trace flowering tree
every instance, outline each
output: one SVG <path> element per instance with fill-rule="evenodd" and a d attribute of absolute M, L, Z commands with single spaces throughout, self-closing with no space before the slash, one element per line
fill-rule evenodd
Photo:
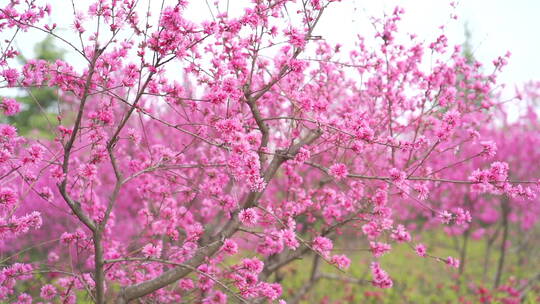
<path fill-rule="evenodd" d="M 456 184 L 441 184 L 432 197 L 430 203 L 440 209 L 459 210 L 467 210 L 475 220 L 465 225 L 454 223 L 445 227 L 447 233 L 454 236 L 461 236 L 462 241 L 458 248 L 460 252 L 460 275 L 464 272 L 469 239 L 484 239 L 486 243 L 486 250 L 483 262 L 483 283 L 488 284 L 486 276 L 492 251 L 496 240 L 500 240 L 498 247 L 498 260 L 494 261 L 495 276 L 492 284 L 496 288 L 503 282 L 502 277 L 506 256 L 511 244 L 517 253 L 519 264 L 528 263 L 535 231 L 534 228 L 539 219 L 540 207 L 535 200 L 527 199 L 520 195 L 499 195 L 495 193 L 486 193 L 485 188 L 491 186 L 484 184 L 477 184 L 470 187 L 460 187 Z M 490 120 L 496 117 L 497 123 L 485 123 L 480 129 L 482 136 L 487 140 L 483 144 L 498 147 L 497 155 L 476 158 L 477 151 L 469 145 L 462 150 L 454 151 L 455 154 L 470 161 L 458 164 L 459 170 L 449 170 L 446 176 L 455 179 L 465 179 L 473 171 L 472 178 L 482 178 L 482 168 L 489 168 L 490 175 L 500 171 L 514 180 L 522 180 L 533 179 L 539 175 L 538 168 L 529 165 L 540 161 L 540 156 L 534 147 L 538 146 L 539 141 L 537 108 L 539 84 L 533 82 L 527 84 L 517 92 L 517 98 L 522 100 L 523 114 L 515 121 L 508 120 L 508 110 L 502 105 L 492 111 Z M 527 281 L 523 284 L 516 284 L 518 288 L 504 286 L 500 288 L 514 290 L 508 293 L 515 298 L 523 297 L 519 285 L 526 286 L 531 282 Z M 440 225 L 437 221 L 427 220 L 424 226 L 429 229 Z M 413 223 L 419 214 L 413 210 L 406 210 Z M 534 194 L 530 193 L 525 196 L 531 198 Z M 511 225 L 515 231 L 512 235 Z M 461 197 L 458 202 L 455 197 Z"/>
<path fill-rule="evenodd" d="M 54 87 L 59 94 L 58 127 L 53 141 L 19 137 L 13 125 L 0 125 L 0 202 L 2 251 L 9 252 L 0 274 L 0 299 L 25 303 L 41 299 L 75 303 L 77 295 L 99 303 L 124 303 L 144 297 L 157 302 L 225 303 L 229 299 L 241 302 L 282 301 L 279 269 L 305 255 L 313 258 L 311 277 L 290 301 L 295 303 L 321 279 L 320 263 L 328 263 L 345 272 L 352 260 L 332 249 L 343 233 L 370 240 L 372 284 L 383 289 L 394 283 L 376 260 L 391 249 L 391 242 L 415 244 L 396 213 L 411 205 L 424 211 L 422 216 L 449 224 L 467 225 L 472 219 L 467 209 L 433 205 L 427 199 L 441 183 L 475 188 L 479 191 L 525 198 L 533 198 L 535 189 L 508 179 L 508 166 L 498 161 L 488 169 L 471 168 L 460 180 L 450 174 L 458 164 L 497 153 L 495 145 L 482 141 L 481 127 L 498 101 L 491 98 L 498 72 L 507 59 L 496 59 L 493 73 L 484 74 L 479 64 L 469 64 L 458 47 L 448 47 L 445 35 L 428 44 L 413 36 L 403 37 L 396 29 L 402 10 L 372 22 L 377 30 L 375 43 L 360 37 L 354 50 L 343 57 L 340 46 L 329 44 L 313 33 L 327 7 L 337 1 L 254 0 L 235 18 L 224 12 L 227 3 L 217 3 L 212 20 L 193 23 L 183 13 L 188 1 L 165 2 L 157 13 L 150 2 L 103 0 L 84 6 L 74 3 L 73 41 L 60 34 L 56 24 L 44 21 L 52 9 L 61 9 L 36 1 L 11 1 L 0 9 L 0 30 L 9 37 L 0 54 L 0 85 L 4 88 Z M 17 52 L 12 43 L 22 31 L 45 32 L 81 58 L 84 68 L 65 61 L 28 60 L 21 68 L 13 62 Z M 20 105 L 6 95 L 0 104 L 5 115 L 17 115 Z M 415 251 L 457 268 L 459 259 L 434 257 L 419 244 Z M 475 155 L 464 159 L 454 149 L 475 150 Z"/>

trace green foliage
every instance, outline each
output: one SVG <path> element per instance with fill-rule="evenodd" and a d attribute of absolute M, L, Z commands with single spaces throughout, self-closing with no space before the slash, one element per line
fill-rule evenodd
<path fill-rule="evenodd" d="M 59 48 L 55 45 L 51 36 L 47 36 L 44 40 L 36 44 L 34 48 L 34 53 L 35 51 L 36 56 L 35 58 L 48 61 L 53 62 L 58 59 L 62 59 L 65 53 L 65 51 Z M 21 58 L 25 62 L 27 61 L 23 58 Z"/>

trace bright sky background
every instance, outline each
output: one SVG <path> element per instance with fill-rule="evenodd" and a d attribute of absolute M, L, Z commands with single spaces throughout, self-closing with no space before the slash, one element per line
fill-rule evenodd
<path fill-rule="evenodd" d="M 491 68 L 491 61 L 511 50 L 512 56 L 499 80 L 508 84 L 508 94 L 512 94 L 514 85 L 530 80 L 540 80 L 540 40 L 538 32 L 540 28 L 540 0 L 465 0 L 457 1 L 456 13 L 459 17 L 457 21 L 450 18 L 451 9 L 449 0 L 344 0 L 333 4 L 325 13 L 314 34 L 320 35 L 329 42 L 353 46 L 357 32 L 368 37 L 373 31 L 368 16 L 382 17 L 384 12 L 391 13 L 396 4 L 405 9 L 405 14 L 400 25 L 405 32 L 416 33 L 421 38 L 430 41 L 440 34 L 439 25 L 446 25 L 446 34 L 449 39 L 449 45 L 460 44 L 464 41 L 464 24 L 467 23 L 472 36 L 471 42 L 476 58 Z M 71 1 L 67 0 L 52 0 L 53 6 L 52 20 L 60 25 L 68 26 L 72 21 Z M 205 0 L 190 0 L 191 4 L 184 15 L 195 21 L 212 18 Z M 16 43 L 19 48 L 26 56 L 31 56 L 34 43 L 44 38 L 34 32 L 20 37 Z M 231 14 L 238 13 L 238 7 L 247 4 L 250 0 L 230 0 Z M 83 8 L 89 0 L 75 0 L 77 7 Z M 76 62 L 80 58 L 68 56 L 68 60 Z M 152 0 L 158 7 L 161 1 Z M 213 4 L 214 0 L 207 1 Z"/>
<path fill-rule="evenodd" d="M 446 33 L 449 38 L 449 45 L 460 44 L 465 40 L 464 30 L 466 22 L 471 33 L 471 42 L 475 57 L 486 65 L 491 65 L 492 60 L 508 51 L 512 53 L 508 66 L 504 69 L 500 79 L 503 83 L 508 83 L 509 87 L 533 79 L 540 80 L 540 0 L 465 0 L 457 1 L 456 13 L 458 17 L 458 21 L 450 19 L 450 0 L 343 0 L 328 11 L 326 18 L 322 20 L 320 31 L 326 39 L 338 41 L 350 41 L 352 32 L 361 32 L 370 25 L 366 21 L 370 15 L 381 16 L 385 11 L 391 13 L 396 5 L 404 8 L 405 12 L 401 24 L 402 29 L 408 32 L 417 33 L 419 37 L 429 40 L 439 35 L 438 26 L 446 25 Z"/>

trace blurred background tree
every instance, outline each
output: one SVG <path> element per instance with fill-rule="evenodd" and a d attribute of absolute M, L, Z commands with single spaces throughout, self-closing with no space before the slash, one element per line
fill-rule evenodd
<path fill-rule="evenodd" d="M 58 95 L 53 87 L 40 87 L 26 88 L 19 92 L 19 96 L 15 98 L 21 105 L 21 112 L 14 116 L 2 117 L 0 119 L 3 123 L 7 123 L 15 125 L 19 131 L 19 135 L 40 138 L 47 138 L 52 139 L 54 136 L 53 130 L 58 124 L 57 118 L 58 108 Z M 57 47 L 50 36 L 48 36 L 34 47 L 35 59 L 44 60 L 52 63 L 59 59 L 63 59 L 65 51 Z M 18 56 L 22 65 L 26 64 L 28 60 L 22 55 Z"/>

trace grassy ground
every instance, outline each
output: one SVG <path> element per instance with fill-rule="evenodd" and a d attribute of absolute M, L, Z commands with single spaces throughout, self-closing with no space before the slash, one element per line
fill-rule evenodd
<path fill-rule="evenodd" d="M 486 242 L 469 240 L 463 273 L 460 277 L 459 270 L 450 268 L 444 264 L 433 259 L 417 257 L 408 245 L 402 244 L 398 245 L 388 254 L 380 258 L 381 265 L 394 280 L 394 287 L 387 290 L 378 289 L 365 282 L 348 282 L 341 279 L 320 279 L 315 288 L 299 303 L 478 303 L 482 300 L 477 288 L 483 286 L 490 291 L 491 299 L 489 303 L 504 303 L 501 299 L 510 295 L 504 291 L 492 292 L 499 258 L 499 245 L 495 242 L 484 271 L 484 263 L 486 259 Z M 525 283 L 519 280 L 532 278 L 540 272 L 540 254 L 536 251 L 532 251 L 532 256 L 520 256 L 511 246 L 508 250 L 500 285 L 511 285 L 517 288 Z M 349 246 L 343 249 L 353 261 L 351 268 L 345 273 L 341 273 L 325 263 L 321 264 L 320 272 L 336 276 L 367 280 L 371 279 L 369 268 L 370 254 L 363 249 L 367 248 L 367 244 L 358 244 L 359 249 L 352 250 L 352 242 L 346 242 Z M 300 290 L 310 275 L 313 257 L 308 257 L 284 268 L 282 272 L 285 298 L 290 298 L 296 291 Z M 456 239 L 441 233 L 429 233 L 423 236 L 423 241 L 428 247 L 428 252 L 433 255 L 445 258 L 449 255 L 460 258 L 459 249 L 463 244 L 463 238 Z M 527 291 L 524 303 L 540 303 L 540 286 L 537 280 Z"/>

